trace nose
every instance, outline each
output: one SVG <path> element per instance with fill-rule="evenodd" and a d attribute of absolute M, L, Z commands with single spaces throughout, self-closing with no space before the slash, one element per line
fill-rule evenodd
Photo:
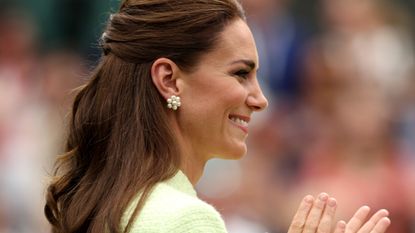
<path fill-rule="evenodd" d="M 250 88 L 248 96 L 246 101 L 248 106 L 255 111 L 261 111 L 267 108 L 268 104 L 268 101 L 266 97 L 264 96 L 257 79 L 254 79 Z"/>

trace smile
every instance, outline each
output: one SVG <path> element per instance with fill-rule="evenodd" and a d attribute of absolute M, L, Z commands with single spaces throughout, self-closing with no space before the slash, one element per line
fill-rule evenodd
<path fill-rule="evenodd" d="M 240 128 L 243 132 L 248 133 L 248 127 L 249 117 L 238 116 L 234 115 L 230 115 L 229 118 L 233 124 Z"/>
<path fill-rule="evenodd" d="M 239 118 L 233 117 L 229 119 L 231 119 L 231 121 L 235 122 L 235 123 L 240 125 L 246 127 L 248 126 L 248 122 L 245 121 Z"/>

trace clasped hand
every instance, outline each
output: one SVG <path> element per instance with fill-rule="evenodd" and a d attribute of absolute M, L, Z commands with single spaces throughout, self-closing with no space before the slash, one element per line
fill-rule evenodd
<path fill-rule="evenodd" d="M 325 193 L 322 193 L 316 198 L 310 195 L 306 196 L 302 201 L 295 215 L 288 231 L 288 233 L 331 233 L 336 209 L 337 205 L 336 200 Z M 369 218 L 370 207 L 366 206 L 363 206 L 357 210 L 349 222 L 341 221 L 337 222 L 333 233 L 384 233 L 390 224 L 389 214 L 387 210 L 383 209 L 378 211 Z"/>

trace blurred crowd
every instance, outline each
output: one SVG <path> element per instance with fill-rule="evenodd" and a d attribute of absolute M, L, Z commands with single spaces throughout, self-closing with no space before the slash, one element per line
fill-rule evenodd
<path fill-rule="evenodd" d="M 303 1 L 285 0 L 242 0 L 247 11 L 248 19 L 256 40 L 260 59 L 259 80 L 270 103 L 269 110 L 257 115 L 250 124 L 248 154 L 240 161 L 211 160 L 207 165 L 205 174 L 197 187 L 200 197 L 215 205 L 224 217 L 230 233 L 285 233 L 298 204 L 304 195 L 326 192 L 338 200 L 337 218 L 347 220 L 358 207 L 366 204 L 374 209 L 386 208 L 390 211 L 392 223 L 389 233 L 415 233 L 415 48 L 413 14 L 409 5 L 390 0 L 315 0 L 306 10 L 316 17 L 308 18 L 293 9 Z M 101 53 L 97 45 L 98 38 L 109 12 L 115 9 L 119 2 L 71 0 L 50 1 L 17 0 L 12 1 L 0 0 L 0 233 L 50 232 L 43 214 L 44 191 L 54 161 L 64 148 L 65 127 L 74 89 L 85 82 L 89 71 Z"/>

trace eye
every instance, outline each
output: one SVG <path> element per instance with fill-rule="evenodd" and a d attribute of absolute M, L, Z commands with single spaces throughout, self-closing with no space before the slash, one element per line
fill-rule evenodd
<path fill-rule="evenodd" d="M 250 72 L 250 71 L 245 69 L 241 69 L 234 73 L 235 76 L 245 79 L 247 79 Z"/>

